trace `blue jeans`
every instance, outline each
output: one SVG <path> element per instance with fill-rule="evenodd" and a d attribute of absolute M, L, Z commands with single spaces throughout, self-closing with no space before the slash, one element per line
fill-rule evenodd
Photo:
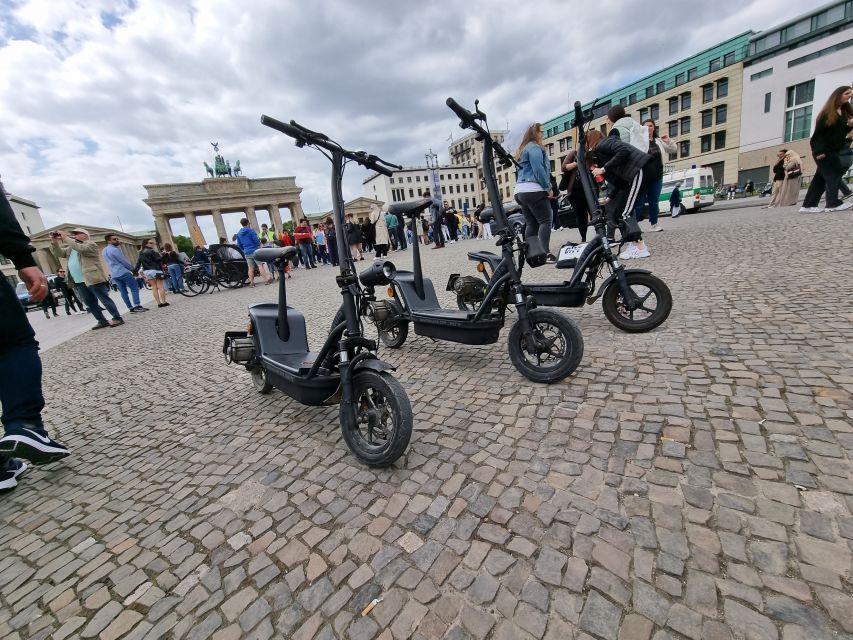
<path fill-rule="evenodd" d="M 183 270 L 181 264 L 169 264 L 168 269 L 171 282 L 174 292 L 183 291 L 184 289 L 184 283 L 182 275 Z"/>
<path fill-rule="evenodd" d="M 100 285 L 94 285 L 90 287 L 84 284 L 76 284 L 75 289 L 76 293 L 96 320 L 101 324 L 108 323 L 98 303 L 103 301 L 100 297 L 95 294 L 95 287 Z M 103 287 L 102 293 L 106 298 L 109 305 L 104 304 L 105 308 L 110 312 L 114 319 L 121 319 L 117 309 L 109 297 L 108 292 L 109 288 L 106 283 L 100 283 Z"/>
<path fill-rule="evenodd" d="M 309 267 L 314 267 L 316 266 L 313 253 L 313 246 L 310 244 L 305 243 L 305 244 L 300 243 L 298 246 L 302 259 L 304 266 Z"/>
<path fill-rule="evenodd" d="M 111 278 L 117 286 L 121 297 L 129 311 L 134 308 L 140 306 L 139 292 L 139 288 L 135 278 L 130 273 L 126 273 L 120 276 Z M 133 304 L 131 304 L 131 295 L 133 300 Z M 131 294 L 129 296 L 128 289 Z"/>
<path fill-rule="evenodd" d="M 637 201 L 634 212 L 634 216 L 638 221 L 644 203 L 648 202 L 649 214 L 649 223 L 655 226 L 658 222 L 659 214 L 659 199 L 662 188 L 663 179 L 661 178 L 651 183 L 650 183 L 646 192 L 640 195 Z"/>
<path fill-rule="evenodd" d="M 44 434 L 41 412 L 44 407 L 44 398 L 42 394 L 42 367 L 38 352 L 38 342 L 13 289 L 6 279 L 2 278 L 0 282 L 0 381 L 0 405 L 2 409 L 2 423 L 8 433 L 18 427 L 27 426 Z"/>

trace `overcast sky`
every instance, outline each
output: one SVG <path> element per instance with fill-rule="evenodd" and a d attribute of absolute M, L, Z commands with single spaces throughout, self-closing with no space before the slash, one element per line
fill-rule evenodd
<path fill-rule="evenodd" d="M 430 147 L 447 163 L 448 135 L 464 135 L 443 102 L 449 95 L 469 107 L 477 97 L 495 129 L 531 120 L 545 120 L 566 111 L 570 100 L 586 101 L 744 31 L 763 30 L 824 3 L 815 1 L 731 0 L 697 3 L 627 0 L 600 0 L 592 12 L 579 0 L 514 2 L 493 0 L 419 2 L 317 0 L 310 2 L 255 0 L 0 0 L 0 174 L 8 191 L 36 201 L 48 226 L 64 222 L 112 227 L 139 230 L 154 228 L 142 184 L 194 181 L 204 178 L 203 160 L 212 165 L 211 141 L 218 141 L 224 157 L 240 161 L 247 177 L 295 175 L 306 212 L 330 209 L 329 163 L 315 151 L 295 148 L 286 137 L 258 124 L 263 113 L 321 130 L 348 147 L 366 149 L 398 164 L 422 164 Z M 348 168 L 344 198 L 360 196 L 364 169 Z M 213 241 L 212 225 L 204 223 L 207 240 Z M 176 233 L 185 232 L 185 225 L 172 224 Z"/>

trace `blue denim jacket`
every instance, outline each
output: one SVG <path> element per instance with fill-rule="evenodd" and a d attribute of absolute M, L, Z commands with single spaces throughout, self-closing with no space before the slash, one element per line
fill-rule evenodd
<path fill-rule="evenodd" d="M 546 191 L 551 190 L 551 176 L 549 162 L 542 147 L 531 141 L 524 148 L 519 163 L 520 165 L 517 174 L 517 183 L 524 182 L 536 182 Z"/>

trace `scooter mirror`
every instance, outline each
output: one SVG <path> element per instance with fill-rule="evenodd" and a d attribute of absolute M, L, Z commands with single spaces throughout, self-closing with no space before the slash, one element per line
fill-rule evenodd
<path fill-rule="evenodd" d="M 371 287 L 386 285 L 396 276 L 396 267 L 389 261 L 376 260 L 373 264 L 359 274 L 359 279 L 364 286 Z"/>

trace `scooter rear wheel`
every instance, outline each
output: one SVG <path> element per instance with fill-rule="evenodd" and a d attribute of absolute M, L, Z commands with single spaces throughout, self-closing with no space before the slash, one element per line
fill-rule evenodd
<path fill-rule="evenodd" d="M 262 367 L 258 367 L 251 370 L 251 376 L 253 385 L 257 392 L 261 394 L 267 394 L 274 388 L 267 378 L 266 372 Z"/>
<path fill-rule="evenodd" d="M 509 334 L 508 347 L 510 358 L 516 368 L 526 377 L 534 382 L 551 383 L 557 382 L 572 374 L 581 362 L 584 349 L 584 343 L 580 330 L 573 321 L 559 313 L 549 309 L 538 308 L 527 313 L 535 335 L 536 346 L 534 354 L 528 353 L 527 340 L 520 321 L 514 324 Z"/>
<path fill-rule="evenodd" d="M 391 348 L 401 348 L 407 338 L 408 332 L 408 322 L 400 321 L 388 329 L 379 329 L 379 337 L 383 344 Z"/>
<path fill-rule="evenodd" d="M 343 404 L 340 408 L 340 419 L 344 440 L 355 457 L 364 464 L 380 467 L 393 464 L 405 451 L 411 437 L 413 418 L 410 402 L 401 384 L 389 372 L 380 372 L 369 369 L 361 369 L 353 375 L 354 412 L 348 412 Z"/>
<path fill-rule="evenodd" d="M 623 296 L 618 282 L 614 280 L 607 288 L 602 297 L 602 308 L 607 319 L 617 328 L 630 333 L 650 331 L 663 323 L 669 316 L 673 303 L 671 293 L 666 284 L 660 279 L 651 274 L 636 272 L 626 272 L 628 285 L 640 301 L 640 308 L 633 310 L 628 310 L 624 303 Z"/>

